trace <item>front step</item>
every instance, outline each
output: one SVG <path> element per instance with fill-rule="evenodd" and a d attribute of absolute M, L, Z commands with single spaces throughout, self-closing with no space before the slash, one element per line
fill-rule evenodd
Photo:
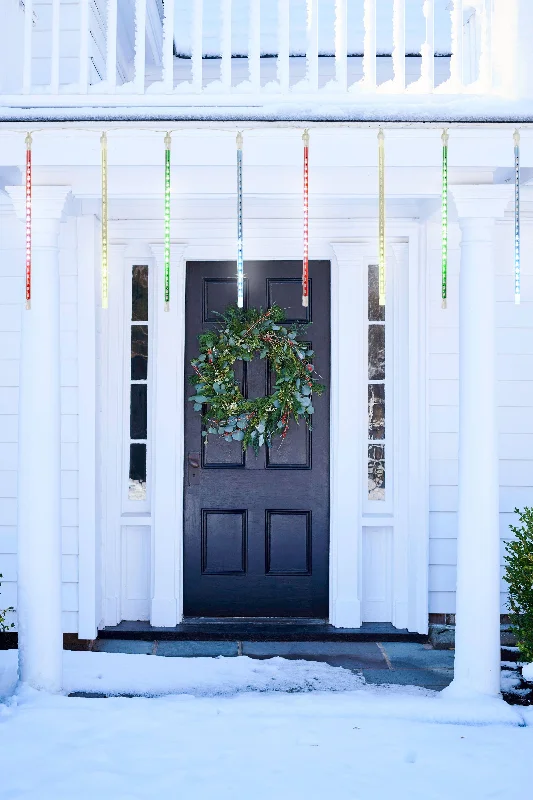
<path fill-rule="evenodd" d="M 396 642 L 427 643 L 428 635 L 410 632 L 405 629 L 398 629 L 387 623 L 365 623 L 358 629 L 335 628 L 321 620 L 196 620 L 192 619 L 172 628 L 159 628 L 143 622 L 121 622 L 118 626 L 107 627 L 99 631 L 98 639 L 134 640 L 147 642 L 156 641 L 177 641 L 218 642 L 222 641 L 279 642 Z"/>

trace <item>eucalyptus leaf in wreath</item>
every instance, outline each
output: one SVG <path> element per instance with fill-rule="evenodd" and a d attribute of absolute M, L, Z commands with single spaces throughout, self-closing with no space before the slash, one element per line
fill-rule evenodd
<path fill-rule="evenodd" d="M 240 309 L 232 305 L 222 314 L 216 328 L 199 336 L 200 355 L 191 362 L 194 373 L 189 379 L 196 391 L 189 399 L 194 405 L 194 410 L 201 412 L 204 426 L 203 436 L 206 443 L 209 435 L 223 436 L 226 441 L 240 441 L 244 450 L 251 445 L 257 453 L 264 444 L 271 448 L 274 437 L 285 439 L 292 419 L 298 424 L 301 420 L 311 428 L 313 411 L 312 394 L 320 395 L 326 387 L 318 381 L 312 361 L 313 351 L 299 340 L 308 326 L 299 324 L 284 324 L 285 316 L 284 310 L 275 304 L 265 311 L 261 308 Z M 235 379 L 233 367 L 236 360 L 251 361 L 256 355 L 267 360 L 275 375 L 274 389 L 271 395 L 251 400 L 245 399 Z"/>

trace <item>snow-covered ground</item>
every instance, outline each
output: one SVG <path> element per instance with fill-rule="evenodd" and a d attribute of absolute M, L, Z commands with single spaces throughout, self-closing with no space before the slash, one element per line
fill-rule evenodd
<path fill-rule="evenodd" d="M 67 690 L 97 690 L 103 693 L 134 692 L 164 695 L 156 697 L 89 699 L 46 695 L 22 689 L 0 704 L 0 798 L 51 800 L 95 798 L 121 800 L 159 797 L 224 800 L 245 792 L 256 800 L 279 798 L 384 800 L 389 798 L 435 800 L 474 800 L 527 795 L 533 780 L 533 715 L 529 709 L 513 709 L 498 701 L 469 701 L 419 689 L 400 687 L 370 687 L 351 672 L 323 664 L 275 659 L 260 661 L 245 658 L 189 659 L 117 654 L 65 652 L 65 683 Z M 0 652 L 0 694 L 12 689 L 16 676 L 16 651 Z"/>

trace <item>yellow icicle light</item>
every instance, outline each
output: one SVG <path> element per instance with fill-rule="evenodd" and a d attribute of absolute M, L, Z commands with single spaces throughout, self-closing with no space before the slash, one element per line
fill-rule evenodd
<path fill-rule="evenodd" d="M 379 251 L 379 305 L 384 306 L 386 297 L 386 264 L 385 249 L 386 245 L 385 238 L 385 163 L 384 140 L 384 134 L 381 128 L 378 134 L 378 164 L 379 186 L 379 233 L 378 237 L 379 241 L 378 247 Z"/>
<path fill-rule="evenodd" d="M 108 204 L 108 169 L 107 136 L 105 132 L 101 135 L 101 238 L 101 281 L 102 309 L 108 309 Z"/>

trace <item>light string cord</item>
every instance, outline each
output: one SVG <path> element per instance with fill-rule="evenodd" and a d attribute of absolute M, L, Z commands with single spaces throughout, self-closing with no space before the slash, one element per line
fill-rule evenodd
<path fill-rule="evenodd" d="M 243 137 L 241 131 L 236 136 L 237 152 L 237 304 L 238 308 L 243 308 L 244 304 L 244 272 L 243 249 Z"/>
<path fill-rule="evenodd" d="M 518 129 L 514 132 L 514 150 L 515 172 L 515 202 L 514 225 L 514 288 L 515 304 L 520 305 L 521 287 L 521 252 L 520 229 L 520 133 Z"/>
<path fill-rule="evenodd" d="M 308 307 L 309 303 L 309 151 L 310 137 L 308 129 L 305 129 L 302 138 L 304 146 L 304 174 L 303 197 L 303 258 L 302 281 L 302 307 Z"/>
<path fill-rule="evenodd" d="M 167 132 L 164 140 L 165 148 L 165 178 L 164 201 L 164 309 L 167 313 L 170 308 L 170 265 L 171 243 L 170 239 L 171 205 L 171 134 Z"/>
<path fill-rule="evenodd" d="M 385 163 L 384 134 L 381 128 L 378 133 L 378 174 L 379 214 L 378 237 L 379 273 L 379 305 L 384 306 L 386 302 L 386 256 L 385 252 L 386 248 L 385 219 Z"/>
<path fill-rule="evenodd" d="M 32 268 L 32 141 L 32 134 L 28 132 L 25 139 L 26 149 L 25 191 L 25 232 L 26 236 L 25 253 L 25 292 L 26 310 L 31 310 Z"/>
<path fill-rule="evenodd" d="M 108 309 L 108 304 L 109 274 L 108 269 L 108 166 L 107 133 L 103 132 L 100 139 L 101 147 L 101 297 L 102 309 Z"/>
<path fill-rule="evenodd" d="M 442 194 L 441 217 L 442 252 L 441 271 L 441 288 L 442 308 L 447 309 L 447 288 L 448 266 L 448 148 L 449 136 L 446 128 L 442 135 Z"/>

